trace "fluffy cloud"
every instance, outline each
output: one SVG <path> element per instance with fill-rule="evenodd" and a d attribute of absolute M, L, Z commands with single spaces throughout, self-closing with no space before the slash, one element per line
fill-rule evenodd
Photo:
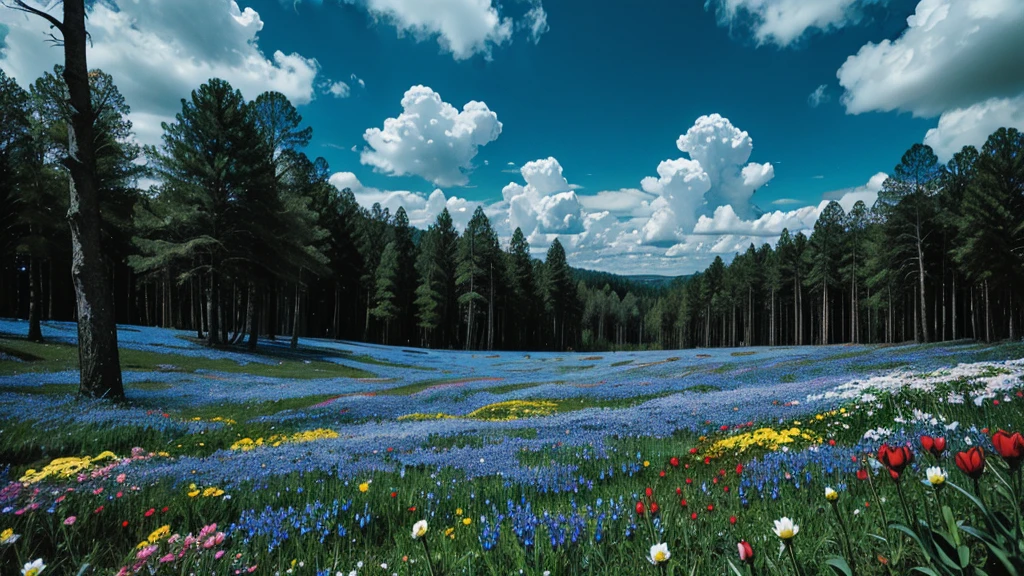
<path fill-rule="evenodd" d="M 908 27 L 898 39 L 866 44 L 836 72 L 840 83 L 846 90 L 842 100 L 848 112 L 853 114 L 870 111 L 908 111 L 918 116 L 935 116 L 952 109 L 969 107 L 995 97 L 1014 97 L 1024 92 L 1024 68 L 1019 61 L 1024 49 L 1024 3 L 1019 0 L 920 0 L 914 15 L 907 19 Z"/>
<path fill-rule="evenodd" d="M 372 128 L 365 131 L 364 139 L 369 145 L 361 152 L 361 163 L 375 167 L 377 171 L 398 176 L 411 174 L 419 176 L 439 186 L 465 185 L 468 181 L 466 173 L 473 168 L 472 161 L 480 147 L 497 139 L 502 129 L 502 124 L 484 102 L 469 101 L 461 112 L 442 100 L 441 96 L 427 86 L 413 86 L 405 93 L 401 103 L 404 111 L 397 117 L 385 119 L 383 129 Z"/>
<path fill-rule="evenodd" d="M 351 90 L 348 84 L 342 81 L 334 82 L 329 82 L 329 81 L 322 85 L 322 88 L 324 92 L 333 96 L 336 98 L 345 98 L 349 97 Z"/>
<path fill-rule="evenodd" d="M 652 213 L 651 203 L 658 197 L 656 193 L 649 193 L 639 189 L 629 188 L 615 191 L 601 191 L 595 194 L 583 195 L 579 196 L 579 201 L 585 210 L 592 213 L 605 212 L 617 217 L 630 216 L 648 216 Z"/>
<path fill-rule="evenodd" d="M 479 54 L 489 57 L 493 47 L 511 41 L 513 20 L 500 14 L 496 3 L 491 0 L 435 0 L 428 2 L 421 0 L 343 0 L 348 3 L 362 6 L 374 17 L 394 25 L 400 33 L 408 33 L 420 39 L 435 37 L 442 50 L 451 53 L 456 60 L 463 60 Z"/>
<path fill-rule="evenodd" d="M 376 188 L 364 186 L 352 172 L 337 172 L 330 177 L 330 183 L 340 190 L 351 189 L 358 203 L 365 208 L 370 208 L 376 203 L 389 210 L 392 215 L 402 206 L 406 211 L 411 225 L 423 229 L 431 225 L 444 208 L 448 209 L 455 225 L 460 229 L 465 227 L 478 203 L 471 202 L 459 197 L 448 198 L 442 190 L 436 189 L 427 196 L 416 192 L 381 190 Z"/>
<path fill-rule="evenodd" d="M 957 109 L 946 112 L 941 116 L 937 127 L 928 131 L 923 142 L 931 146 L 941 161 L 946 162 L 966 145 L 971 145 L 981 150 L 989 135 L 1001 127 L 1013 127 L 1024 131 L 1024 94 L 1014 98 L 993 98 L 967 108 Z"/>
<path fill-rule="evenodd" d="M 315 59 L 276 51 L 268 57 L 259 49 L 258 34 L 265 24 L 253 8 L 241 9 L 235 0 L 110 0 L 94 3 L 88 17 L 92 43 L 89 55 L 89 65 L 111 74 L 132 110 L 137 138 L 145 144 L 157 144 L 162 133 L 159 122 L 173 120 L 174 113 L 180 109 L 180 99 L 212 77 L 224 78 L 251 100 L 268 89 L 282 92 L 298 105 L 312 101 L 319 66 Z M 43 19 L 3 8 L 0 12 L 0 27 L 9 30 L 0 52 L 0 68 L 26 86 L 62 60 L 62 51 L 43 43 L 51 31 Z M 61 5 L 52 2 L 54 11 Z"/>
<path fill-rule="evenodd" d="M 642 182 L 643 191 L 659 196 L 652 204 L 654 212 L 643 228 L 643 238 L 645 242 L 653 244 L 672 242 L 690 230 L 696 221 L 698 211 L 704 203 L 704 196 L 711 188 L 712 182 L 699 161 L 680 158 L 661 162 L 658 167 L 659 178 L 647 177 Z"/>
<path fill-rule="evenodd" d="M 763 214 L 755 219 L 743 219 L 728 205 L 718 207 L 711 216 L 701 216 L 693 230 L 693 235 L 734 235 L 774 242 L 785 228 L 793 232 L 802 231 L 809 234 L 820 214 L 830 201 L 836 200 L 845 211 L 849 212 L 858 201 L 862 201 L 869 208 L 874 204 L 885 180 L 889 177 L 882 172 L 875 174 L 865 185 L 825 193 L 821 202 L 817 205 L 806 206 L 788 211 L 775 211 Z"/>
<path fill-rule="evenodd" d="M 536 233 L 543 234 L 577 234 L 583 231 L 583 212 L 577 195 L 563 175 L 562 167 L 554 157 L 527 162 L 520 171 L 527 184 L 510 183 L 502 189 L 503 200 L 508 204 L 507 216 L 510 229 L 520 228 L 528 236 Z"/>
<path fill-rule="evenodd" d="M 727 119 L 717 114 L 699 117 L 694 125 L 677 140 L 677 148 L 691 157 L 664 161 L 658 165 L 658 178 L 648 177 L 641 182 L 642 191 L 659 197 L 650 204 L 653 214 L 643 226 L 642 241 L 652 244 L 674 243 L 682 236 L 689 233 L 701 214 L 723 205 L 731 205 L 734 212 L 743 218 L 754 218 L 756 210 L 751 201 L 754 191 L 769 182 L 774 176 L 774 167 L 770 164 L 747 163 L 753 150 L 753 142 L 747 132 L 739 130 Z"/>
<path fill-rule="evenodd" d="M 887 0 L 708 0 L 706 6 L 715 5 L 720 24 L 732 27 L 739 26 L 750 28 L 758 44 L 774 44 L 780 47 L 787 47 L 814 30 L 826 32 L 842 28 L 860 21 L 865 7 L 872 4 L 883 3 Z"/>
<path fill-rule="evenodd" d="M 754 211 L 750 200 L 755 190 L 764 185 L 774 177 L 774 167 L 770 164 L 746 164 L 753 150 L 753 142 L 747 132 L 739 130 L 727 119 L 717 114 L 699 117 L 694 125 L 677 140 L 677 147 L 699 163 L 707 173 L 711 184 L 708 203 L 712 208 L 724 204 L 731 204 L 740 216 L 749 217 Z"/>

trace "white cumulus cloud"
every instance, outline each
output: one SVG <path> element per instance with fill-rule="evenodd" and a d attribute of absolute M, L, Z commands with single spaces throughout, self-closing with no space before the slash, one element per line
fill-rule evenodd
<path fill-rule="evenodd" d="M 527 236 L 535 233 L 544 234 L 577 234 L 583 231 L 583 215 L 582 208 L 576 193 L 563 175 L 563 169 L 554 157 L 527 162 L 520 171 L 527 184 L 510 183 L 502 189 L 503 200 L 509 204 L 507 214 L 510 231 L 520 227 Z"/>
<path fill-rule="evenodd" d="M 376 188 L 364 186 L 353 172 L 336 172 L 330 178 L 329 182 L 339 190 L 350 189 L 361 206 L 368 209 L 376 203 L 389 210 L 393 216 L 400 206 L 405 208 L 411 226 L 423 229 L 432 224 L 443 209 L 447 208 L 457 228 L 464 228 L 478 204 L 459 197 L 447 197 L 441 189 L 435 189 L 429 195 L 408 191 L 381 190 Z"/>
<path fill-rule="evenodd" d="M 386 118 L 383 128 L 371 128 L 365 131 L 364 138 L 368 145 L 361 153 L 361 162 L 383 173 L 399 176 L 411 174 L 419 176 L 439 186 L 459 186 L 468 183 L 467 173 L 473 169 L 472 161 L 480 147 L 497 139 L 502 129 L 502 124 L 484 102 L 470 101 L 459 111 L 427 86 L 412 86 L 405 94 L 401 102 L 403 111 L 397 118 Z"/>
<path fill-rule="evenodd" d="M 498 3 L 486 0 L 344 0 L 349 3 L 363 6 L 373 17 L 391 24 L 402 34 L 408 33 L 419 39 L 434 37 L 443 51 L 451 53 L 456 60 L 463 60 L 479 54 L 489 57 L 493 48 L 510 41 L 514 24 L 512 18 L 502 16 L 499 12 Z"/>
<path fill-rule="evenodd" d="M 297 106 L 310 102 L 314 97 L 319 65 L 315 59 L 279 51 L 266 55 L 259 47 L 258 34 L 265 25 L 258 12 L 248 7 L 243 10 L 234 0 L 111 0 L 92 4 L 88 24 L 92 42 L 89 53 L 89 66 L 110 73 L 131 108 L 137 139 L 146 144 L 158 144 L 162 133 L 160 122 L 173 120 L 173 115 L 180 110 L 180 99 L 214 76 L 227 80 L 249 100 L 271 89 L 283 93 Z M 42 19 L 9 9 L 0 9 L 0 26 L 9 29 L 0 57 L 0 68 L 26 86 L 64 60 L 62 51 L 45 43 L 51 30 Z M 59 15 L 60 3 L 51 3 L 50 10 Z"/>
<path fill-rule="evenodd" d="M 864 8 L 872 4 L 883 3 L 887 0 L 708 0 L 706 7 L 715 6 L 720 24 L 732 27 L 749 27 L 758 44 L 773 44 L 780 47 L 787 47 L 813 31 L 829 32 L 857 23 L 862 19 Z"/>
<path fill-rule="evenodd" d="M 947 161 L 965 146 L 971 145 L 980 150 L 990 134 L 1002 127 L 1012 127 L 1024 131 L 1024 94 L 1013 98 L 993 98 L 969 107 L 951 110 L 942 114 L 937 127 L 929 130 L 925 135 L 924 143 L 932 147 L 941 161 Z"/>
<path fill-rule="evenodd" d="M 952 109 L 969 107 L 995 97 L 1014 97 L 1024 92 L 1024 68 L 1021 64 L 1021 56 L 1024 52 L 1024 3 L 1019 0 L 920 0 L 914 14 L 907 19 L 907 27 L 898 39 L 867 44 L 847 60 L 836 73 L 845 91 L 843 102 L 848 112 L 854 114 L 871 111 L 907 111 L 922 117 L 936 116 Z"/>

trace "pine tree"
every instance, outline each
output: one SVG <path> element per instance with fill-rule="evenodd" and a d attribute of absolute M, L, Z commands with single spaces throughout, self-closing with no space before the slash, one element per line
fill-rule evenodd
<path fill-rule="evenodd" d="M 240 93 L 223 80 L 214 79 L 192 92 L 190 100 L 182 100 L 182 110 L 171 125 L 164 124 L 163 147 L 147 149 L 154 171 L 162 180 L 158 198 L 141 217 L 152 236 L 141 236 L 136 240 L 144 255 L 132 259 L 133 268 L 144 273 L 173 264 L 183 266 L 179 282 L 202 274 L 207 285 L 208 344 L 221 343 L 224 320 L 221 289 L 237 277 L 242 277 L 267 256 L 250 250 L 254 240 L 262 239 L 268 226 L 272 226 L 278 201 L 269 182 L 273 175 L 264 141 L 260 138 L 252 112 Z"/>
<path fill-rule="evenodd" d="M 384 329 L 384 344 L 389 343 L 390 327 L 392 323 L 399 314 L 401 310 L 397 307 L 399 278 L 399 256 L 396 242 L 392 241 L 387 244 L 381 256 L 380 263 L 377 268 L 375 276 L 374 308 L 370 311 L 372 315 L 383 323 Z"/>
<path fill-rule="evenodd" d="M 493 291 L 488 284 L 497 249 L 497 239 L 492 230 L 488 219 L 482 208 L 478 206 L 470 220 L 459 244 L 456 282 L 461 292 L 458 301 L 460 306 L 466 308 L 466 339 L 464 345 L 467 350 L 475 348 L 476 338 L 476 322 L 480 309 L 491 304 L 490 296 Z"/>
<path fill-rule="evenodd" d="M 531 333 L 531 328 L 538 321 L 534 304 L 535 282 L 529 244 L 521 229 L 517 227 L 511 237 L 506 260 L 510 308 L 515 311 L 511 324 L 515 333 L 515 342 L 519 348 L 528 347 L 534 340 Z"/>
<path fill-rule="evenodd" d="M 1016 337 L 1015 310 L 1019 303 L 1014 301 L 1014 293 L 1019 290 L 1022 279 L 1022 258 L 1021 247 L 1024 243 L 1024 134 L 1015 129 L 1001 128 L 990 136 L 983 148 L 977 161 L 977 175 L 965 191 L 959 228 L 962 245 L 955 253 L 956 259 L 969 278 L 983 287 L 985 323 L 983 334 L 987 340 L 992 340 L 993 315 L 991 311 L 996 293 L 1004 295 L 1007 326 L 1006 337 Z"/>
<path fill-rule="evenodd" d="M 939 183 L 941 168 L 932 149 L 928 145 L 916 144 L 904 154 L 900 164 L 896 166 L 893 176 L 885 181 L 879 195 L 887 225 L 892 231 L 892 240 L 903 249 L 907 259 L 915 263 L 917 276 L 918 330 L 922 341 L 930 342 L 926 285 L 926 243 L 933 227 L 936 208 L 935 203 L 935 192 Z"/>
<path fill-rule="evenodd" d="M 820 343 L 829 344 L 831 335 L 829 300 L 830 296 L 830 288 L 839 282 L 839 262 L 842 246 L 843 223 L 845 215 L 838 202 L 832 201 L 824 209 L 816 222 L 804 256 L 809 268 L 804 283 L 812 292 L 820 294 L 821 306 Z"/>

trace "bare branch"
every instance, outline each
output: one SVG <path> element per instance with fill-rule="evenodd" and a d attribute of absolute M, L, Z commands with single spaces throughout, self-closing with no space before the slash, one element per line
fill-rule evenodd
<path fill-rule="evenodd" d="M 48 21 L 51 25 L 64 33 L 64 26 L 62 22 L 48 13 L 33 7 L 25 3 L 24 0 L 14 0 L 14 5 L 8 4 L 7 0 L 0 0 L 0 4 L 8 8 L 25 12 L 38 16 Z"/>

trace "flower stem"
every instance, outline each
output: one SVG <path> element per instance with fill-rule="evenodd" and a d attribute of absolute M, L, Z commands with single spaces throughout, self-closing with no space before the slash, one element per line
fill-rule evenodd
<path fill-rule="evenodd" d="M 431 556 L 427 542 L 425 537 L 420 539 L 420 540 L 424 548 L 425 553 L 428 567 L 431 576 L 435 576 L 435 573 Z"/>
<path fill-rule="evenodd" d="M 789 553 L 794 569 L 796 576 L 802 576 L 802 573 L 800 569 L 796 559 L 794 547 L 791 541 L 787 540 L 785 545 Z"/>

